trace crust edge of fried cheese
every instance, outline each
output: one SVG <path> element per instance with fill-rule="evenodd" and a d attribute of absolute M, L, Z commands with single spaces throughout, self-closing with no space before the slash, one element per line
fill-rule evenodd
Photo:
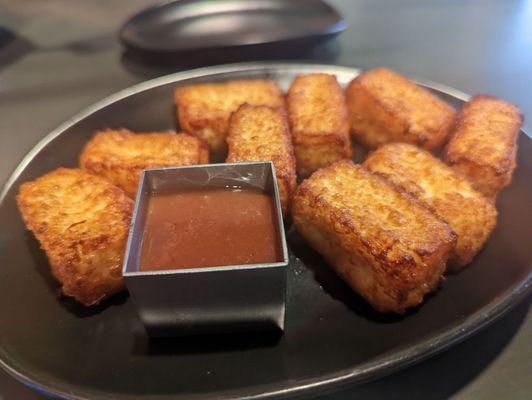
<path fill-rule="evenodd" d="M 202 164 L 209 163 L 209 152 L 206 143 L 195 136 L 183 133 L 165 132 L 146 132 L 136 133 L 126 129 L 106 129 L 95 133 L 85 146 L 79 158 L 81 168 L 93 174 L 105 177 L 125 191 L 128 196 L 135 197 L 142 170 L 148 168 Z"/>
<path fill-rule="evenodd" d="M 246 103 L 240 106 L 230 119 L 227 141 L 228 145 L 228 155 L 225 162 L 272 161 L 275 167 L 280 198 L 282 207 L 283 215 L 287 215 L 291 196 L 296 186 L 295 158 L 286 113 L 283 109 L 274 108 L 267 106 L 252 106 Z"/>
<path fill-rule="evenodd" d="M 486 198 L 472 186 L 466 177 L 458 173 L 428 152 L 413 145 L 401 143 L 395 143 L 382 146 L 370 154 L 362 165 L 371 172 L 379 175 L 407 192 L 426 204 L 447 221 L 457 236 L 457 243 L 448 265 L 449 269 L 456 271 L 469 264 L 485 243 L 495 226 L 497 218 L 497 212 L 493 202 Z"/>
<path fill-rule="evenodd" d="M 465 104 L 458 116 L 455 125 L 454 131 L 445 149 L 444 160 L 455 169 L 469 177 L 476 188 L 489 197 L 494 198 L 501 189 L 511 183 L 513 172 L 516 166 L 517 142 L 520 128 L 523 122 L 523 117 L 516 106 L 494 97 L 486 95 L 477 95 Z"/>
<path fill-rule="evenodd" d="M 336 273 L 377 310 L 384 313 L 391 312 L 402 313 L 407 308 L 416 306 L 423 301 L 423 297 L 437 286 L 445 269 L 445 264 L 456 243 L 456 237 L 448 225 L 435 214 L 405 193 L 387 183 L 384 179 L 372 174 L 361 166 L 346 160 L 338 162 L 315 173 L 298 187 L 293 198 L 292 211 L 293 220 L 298 230 L 312 247 L 322 254 Z"/>
<path fill-rule="evenodd" d="M 431 151 L 438 151 L 446 141 L 454 120 L 454 109 L 436 96 L 407 78 L 387 68 L 380 67 L 362 73 L 351 81 L 346 90 L 346 97 L 352 137 L 370 149 L 374 149 L 383 144 L 390 142 L 406 142 L 415 144 Z"/>
<path fill-rule="evenodd" d="M 86 306 L 94 305 L 124 288 L 121 271 L 123 258 L 133 206 L 133 201 L 120 189 L 104 178 L 90 174 L 79 169 L 60 168 L 21 185 L 17 199 L 17 204 L 27 228 L 32 231 L 47 255 L 53 276 L 61 283 L 63 293 L 74 298 Z"/>
<path fill-rule="evenodd" d="M 230 115 L 242 104 L 247 103 L 254 105 L 265 105 L 273 107 L 285 107 L 285 100 L 282 91 L 273 80 L 261 79 L 250 79 L 248 80 L 236 80 L 218 83 L 199 83 L 179 87 L 175 90 L 174 99 L 180 128 L 190 134 L 194 134 L 207 142 L 211 151 L 218 153 L 223 152 L 226 148 L 226 138 Z"/>
<path fill-rule="evenodd" d="M 344 94 L 334 75 L 319 73 L 299 75 L 292 83 L 289 89 L 287 97 L 287 105 L 295 151 L 297 172 L 303 176 L 307 176 L 316 170 L 351 156 L 351 147 L 348 120 Z"/>

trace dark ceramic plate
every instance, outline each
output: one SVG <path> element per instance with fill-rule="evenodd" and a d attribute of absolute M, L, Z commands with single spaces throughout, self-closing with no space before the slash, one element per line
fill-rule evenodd
<path fill-rule="evenodd" d="M 532 261 L 530 242 L 532 187 L 532 141 L 522 132 L 519 141 L 518 165 L 512 185 L 502 192 L 496 203 L 500 212 L 498 225 L 485 248 L 470 267 L 458 275 L 449 277 L 441 289 L 427 299 L 424 305 L 401 316 L 384 316 L 376 313 L 346 286 L 304 242 L 292 228 L 288 233 L 291 263 L 289 267 L 285 333 L 281 336 L 248 335 L 149 341 L 126 293 L 116 296 L 100 306 L 86 309 L 71 300 L 56 297 L 57 286 L 50 275 L 47 260 L 33 236 L 26 231 L 15 206 L 15 196 L 20 184 L 60 166 L 75 166 L 81 148 L 95 130 L 107 127 L 125 127 L 135 130 L 165 130 L 175 127 L 171 93 L 178 84 L 250 77 L 274 78 L 285 90 L 296 75 L 313 71 L 334 73 L 344 85 L 360 71 L 352 68 L 322 65 L 253 63 L 201 69 L 160 78 L 132 87 L 98 103 L 49 134 L 25 158 L 9 180 L 1 195 L 0 216 L 2 227 L 0 234 L 0 358 L 2 367 L 23 382 L 57 396 L 78 399 L 244 399 L 313 395 L 317 392 L 378 377 L 437 353 L 474 333 L 507 311 L 529 292 Z M 426 84 L 453 106 L 459 106 L 468 96 L 439 85 Z"/>
<path fill-rule="evenodd" d="M 272 44 L 287 45 L 303 41 L 307 44 L 339 33 L 345 29 L 346 25 L 336 10 L 322 0 L 250 0 L 179 0 L 152 6 L 131 17 L 123 26 L 119 35 L 123 44 L 136 50 L 168 53 L 219 48 L 229 48 Z"/>

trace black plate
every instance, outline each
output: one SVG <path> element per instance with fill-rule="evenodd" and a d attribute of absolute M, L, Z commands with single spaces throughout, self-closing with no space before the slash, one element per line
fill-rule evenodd
<path fill-rule="evenodd" d="M 470 267 L 458 275 L 449 277 L 441 290 L 429 297 L 423 306 L 401 317 L 378 315 L 347 287 L 302 240 L 293 229 L 288 234 L 291 262 L 288 273 L 286 328 L 283 337 L 256 335 L 149 341 L 126 293 L 117 296 L 98 307 L 86 309 L 69 299 L 58 299 L 55 295 L 57 286 L 50 275 L 47 260 L 32 235 L 26 231 L 15 206 L 15 195 L 20 184 L 60 166 L 76 166 L 78 153 L 95 130 L 107 127 L 125 127 L 135 130 L 165 130 L 174 127 L 172 92 L 178 84 L 249 77 L 267 77 L 277 80 L 285 89 L 297 74 L 318 70 L 335 74 L 343 85 L 359 72 L 352 68 L 321 65 L 254 63 L 201 69 L 160 78 L 132 87 L 106 99 L 70 120 L 44 138 L 22 162 L 9 180 L 1 195 L 0 218 L 2 225 L 0 240 L 0 358 L 2 367 L 25 383 L 62 397 L 80 399 L 143 399 L 226 398 L 237 399 L 285 397 L 291 394 L 313 394 L 317 391 L 381 376 L 434 354 L 464 339 L 507 311 L 529 292 L 532 260 L 530 241 L 532 186 L 532 141 L 522 132 L 519 142 L 518 164 L 513 183 L 498 197 L 499 223 L 485 248 Z M 429 84 L 442 98 L 458 107 L 467 96 L 442 86 Z"/>
<path fill-rule="evenodd" d="M 256 0 L 252 1 L 242 0 L 179 0 L 151 7 L 135 15 L 125 23 L 120 32 L 120 39 L 127 46 L 137 50 L 156 52 L 175 52 L 278 43 L 289 43 L 306 39 L 315 40 L 337 34 L 345 29 L 345 24 L 336 10 L 322 0 Z"/>

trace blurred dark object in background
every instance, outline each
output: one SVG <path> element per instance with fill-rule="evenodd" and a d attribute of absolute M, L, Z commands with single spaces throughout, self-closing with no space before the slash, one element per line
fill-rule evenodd
<path fill-rule="evenodd" d="M 120 30 L 120 39 L 127 49 L 122 56 L 123 65 L 132 72 L 144 76 L 148 73 L 154 75 L 203 66 L 232 62 L 268 60 L 277 59 L 318 59 L 329 60 L 334 59 L 338 49 L 330 39 L 346 29 L 346 25 L 339 13 L 333 8 L 322 0 L 302 0 L 284 1 L 280 0 L 230 1 L 181 0 L 151 7 L 131 17 Z"/>
<path fill-rule="evenodd" d="M 16 61 L 34 49 L 36 47 L 31 42 L 17 35 L 8 29 L 0 26 L 0 69 L 1 69 Z"/>
<path fill-rule="evenodd" d="M 290 42 L 300 39 L 312 40 L 335 35 L 345 30 L 345 23 L 338 12 L 322 0 L 258 0 L 254 1 L 238 0 L 227 1 L 187 0 L 179 0 L 149 7 L 130 18 L 120 30 L 120 38 L 123 44 L 129 48 L 149 52 L 174 53 L 179 52 L 253 45 Z"/>

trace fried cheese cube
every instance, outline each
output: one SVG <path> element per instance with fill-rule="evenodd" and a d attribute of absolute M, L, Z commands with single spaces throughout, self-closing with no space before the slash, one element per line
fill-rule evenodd
<path fill-rule="evenodd" d="M 120 189 L 104 178 L 90 174 L 80 169 L 60 168 L 33 181 L 22 184 L 17 199 L 17 204 L 27 228 L 33 232 L 48 257 L 53 275 L 62 285 L 62 291 L 67 296 L 71 296 L 86 306 L 97 304 L 104 299 L 124 288 L 121 271 L 123 258 L 133 206 L 133 201 Z"/>
<path fill-rule="evenodd" d="M 491 96 L 480 95 L 471 99 L 463 108 L 457 118 L 454 131 L 445 150 L 444 160 L 455 169 L 469 177 L 476 188 L 489 197 L 494 198 L 499 191 L 510 183 L 516 164 L 517 142 L 520 128 L 523 122 L 523 118 L 518 109 L 513 105 Z"/>
<path fill-rule="evenodd" d="M 446 140 L 452 125 L 455 113 L 452 107 L 425 89 L 406 78 L 386 68 L 377 68 L 372 70 L 362 73 L 351 81 L 346 90 L 347 106 L 352 136 L 371 150 L 389 142 L 405 142 L 415 144 L 429 150 L 439 150 Z"/>
<path fill-rule="evenodd" d="M 286 114 L 284 110 L 267 106 L 252 106 L 248 104 L 244 104 L 231 116 L 229 126 L 227 139 L 228 147 L 228 155 L 226 161 L 231 162 L 272 161 L 276 171 L 277 181 L 283 215 L 287 213 L 291 196 L 296 184 L 295 158 Z"/>
<path fill-rule="evenodd" d="M 273 107 L 285 107 L 284 94 L 273 80 L 238 80 L 221 83 L 206 83 L 183 86 L 176 89 L 174 98 L 177 109 L 180 128 L 188 133 L 193 134 L 205 140 L 213 152 L 220 152 L 226 149 L 226 138 L 229 120 L 231 113 L 237 110 L 239 106 L 245 103 L 252 105 L 265 105 Z"/>
<path fill-rule="evenodd" d="M 370 154 L 363 164 L 370 172 L 380 175 L 393 184 L 398 186 L 429 206 L 446 221 L 457 235 L 457 243 L 449 262 L 449 268 L 456 270 L 462 268 L 470 262 L 483 246 L 496 224 L 497 212 L 493 202 L 486 198 L 479 192 L 473 188 L 469 180 L 429 153 L 413 145 L 401 143 L 394 143 L 382 146 Z"/>
<path fill-rule="evenodd" d="M 172 132 L 160 133 L 135 133 L 125 129 L 118 130 L 106 130 L 97 132 L 87 144 L 80 156 L 80 164 L 81 168 L 91 173 L 105 177 L 124 190 L 128 196 L 135 197 L 142 170 L 148 168 L 191 165 L 196 164 L 204 164 L 209 162 L 209 154 L 207 145 L 195 136 L 186 134 L 176 134 Z"/>
<path fill-rule="evenodd" d="M 295 226 L 309 244 L 321 254 L 338 275 L 377 310 L 384 313 L 391 312 L 402 313 L 405 309 L 420 304 L 424 296 L 437 286 L 445 269 L 445 264 L 456 243 L 456 236 L 446 222 L 412 197 L 387 183 L 383 178 L 372 174 L 360 165 L 344 160 L 318 171 L 298 186 L 292 200 L 292 215 Z"/>
<path fill-rule="evenodd" d="M 317 73 L 298 76 L 292 84 L 288 92 L 287 103 L 296 158 L 297 172 L 306 177 L 316 170 L 331 164 L 337 161 L 351 156 L 351 149 L 346 105 L 343 92 L 334 75 Z"/>

